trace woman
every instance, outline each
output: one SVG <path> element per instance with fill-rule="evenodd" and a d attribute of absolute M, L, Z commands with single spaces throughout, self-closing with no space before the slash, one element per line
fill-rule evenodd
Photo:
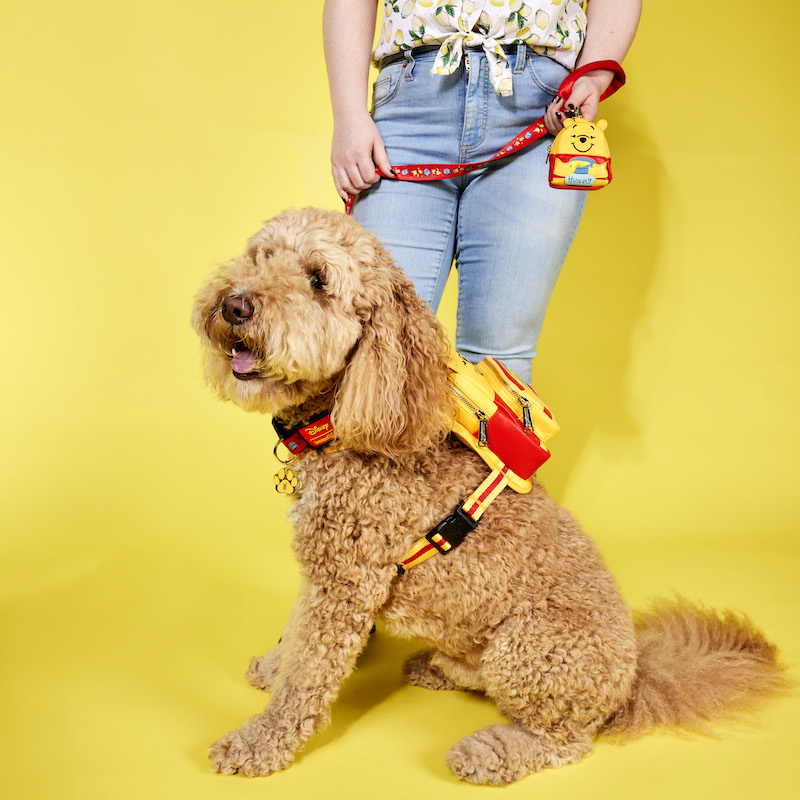
<path fill-rule="evenodd" d="M 358 195 L 352 215 L 382 241 L 431 307 L 437 309 L 454 257 L 460 274 L 456 348 L 475 363 L 488 354 L 498 358 L 528 382 L 548 300 L 582 216 L 586 193 L 550 189 L 547 179 L 547 137 L 515 155 L 458 178 L 421 183 L 379 180 L 375 167 L 388 174 L 393 163 L 462 163 L 486 160 L 542 114 L 550 134 L 561 129 L 564 106 L 555 91 L 572 68 L 598 60 L 623 60 L 633 39 L 641 11 L 641 0 L 590 0 L 585 14 L 577 0 L 384 0 L 383 20 L 374 59 L 380 70 L 373 89 L 372 116 L 366 108 L 368 73 L 375 30 L 377 0 L 326 0 L 323 27 L 334 122 L 332 173 L 339 196 Z M 614 76 L 609 70 L 595 70 L 576 80 L 569 100 L 588 120 L 596 117 L 599 98 Z"/>

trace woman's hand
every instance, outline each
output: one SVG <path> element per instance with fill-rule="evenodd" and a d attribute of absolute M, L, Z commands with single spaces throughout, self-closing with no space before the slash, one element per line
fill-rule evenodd
<path fill-rule="evenodd" d="M 569 98 L 565 101 L 558 97 L 547 109 L 545 113 L 545 124 L 549 132 L 554 135 L 562 129 L 565 116 L 565 109 L 569 111 L 580 108 L 580 116 L 590 121 L 594 121 L 598 112 L 600 97 L 610 85 L 615 73 L 610 70 L 603 70 L 597 69 L 582 76 L 575 81 Z"/>
<path fill-rule="evenodd" d="M 621 63 L 632 43 L 641 14 L 642 0 L 591 0 L 586 7 L 587 28 L 586 35 L 576 66 L 580 67 L 597 61 L 612 60 Z M 577 107 L 585 120 L 594 121 L 598 112 L 599 98 L 613 80 L 614 72 L 607 70 L 593 70 L 576 80 L 566 106 L 569 111 Z M 555 134 L 562 129 L 565 116 L 565 103 L 557 98 L 545 112 L 545 124 L 550 133 Z"/>
<path fill-rule="evenodd" d="M 380 178 L 375 170 L 376 165 L 387 175 L 391 169 L 381 138 L 374 123 L 367 110 L 367 92 L 370 61 L 377 17 L 377 0 L 326 0 L 323 12 L 323 36 L 334 123 L 331 157 L 332 175 L 337 193 L 346 201 L 349 195 L 354 195 L 374 184 Z"/>
<path fill-rule="evenodd" d="M 361 114 L 347 117 L 335 122 L 331 154 L 332 175 L 337 192 L 345 201 L 348 195 L 355 195 L 376 183 L 381 178 L 376 171 L 376 166 L 385 174 L 389 174 L 392 169 L 376 126 L 370 115 L 365 111 Z"/>

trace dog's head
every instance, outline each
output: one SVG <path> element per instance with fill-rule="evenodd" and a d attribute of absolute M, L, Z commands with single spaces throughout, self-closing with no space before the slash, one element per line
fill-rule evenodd
<path fill-rule="evenodd" d="M 345 446 L 364 452 L 396 455 L 425 447 L 442 438 L 449 428 L 450 406 L 447 384 L 447 342 L 442 328 L 376 239 L 345 214 L 312 209 L 284 212 L 266 223 L 250 240 L 245 253 L 219 269 L 197 295 L 192 322 L 204 344 L 206 377 L 219 394 L 244 408 L 278 415 L 324 395 L 329 396 L 336 436 Z"/>

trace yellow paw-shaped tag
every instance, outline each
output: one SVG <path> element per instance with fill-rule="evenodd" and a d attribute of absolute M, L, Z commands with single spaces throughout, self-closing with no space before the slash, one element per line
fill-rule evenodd
<path fill-rule="evenodd" d="M 273 479 L 275 486 L 277 492 L 290 495 L 295 493 L 299 487 L 299 480 L 296 474 L 289 468 L 281 468 L 275 475 Z"/>

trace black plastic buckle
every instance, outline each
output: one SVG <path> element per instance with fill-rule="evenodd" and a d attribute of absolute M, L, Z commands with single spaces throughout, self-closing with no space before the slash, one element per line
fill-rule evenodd
<path fill-rule="evenodd" d="M 463 500 L 455 509 L 454 513 L 444 519 L 426 535 L 427 541 L 443 554 L 448 552 L 461 544 L 469 533 L 477 526 L 478 522 L 463 511 Z M 443 549 L 432 537 L 437 534 L 451 546 L 448 550 Z"/>

